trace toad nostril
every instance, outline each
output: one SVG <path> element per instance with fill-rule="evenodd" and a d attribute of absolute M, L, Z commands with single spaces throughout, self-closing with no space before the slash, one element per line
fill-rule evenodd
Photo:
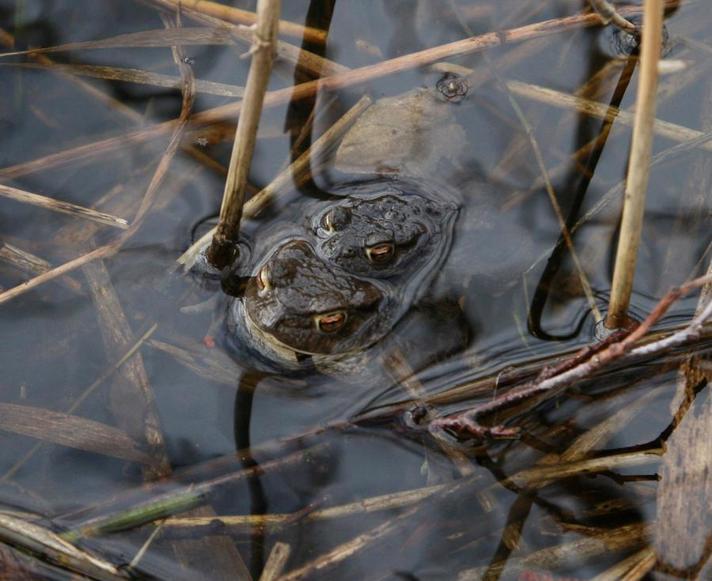
<path fill-rule="evenodd" d="M 344 326 L 347 320 L 347 313 L 344 311 L 336 311 L 328 313 L 315 315 L 314 319 L 317 330 L 323 333 L 327 333 L 327 334 L 336 332 Z"/>

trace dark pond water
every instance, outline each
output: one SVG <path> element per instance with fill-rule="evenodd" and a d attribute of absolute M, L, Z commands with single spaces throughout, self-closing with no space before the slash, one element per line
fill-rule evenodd
<path fill-rule="evenodd" d="M 232 300 L 211 285 L 181 274 L 175 262 L 219 209 L 235 118 L 189 126 L 144 220 L 119 251 L 0 303 L 0 510 L 33 514 L 54 531 L 72 530 L 162 497 L 192 501 L 127 530 L 84 532 L 76 543 L 139 579 L 257 579 L 277 542 L 291 546 L 284 579 L 591 579 L 651 543 L 661 505 L 659 439 L 670 427 L 681 354 L 607 373 L 531 410 L 516 420 L 523 437 L 482 446 L 446 444 L 408 422 L 415 398 L 434 396 L 438 413 L 451 413 L 488 399 L 511 375 L 592 342 L 609 297 L 628 154 L 638 72 L 611 30 L 574 24 L 550 34 L 389 74 L 295 101 L 273 99 L 264 111 L 249 179 L 251 192 L 262 188 L 366 93 L 377 102 L 421 88 L 438 97 L 435 114 L 426 108 L 417 132 L 389 133 L 403 109 L 388 110 L 369 128 L 373 140 L 349 158 L 374 168 L 392 153 L 407 166 L 404 177 L 437 200 L 453 191 L 457 215 L 435 270 L 407 292 L 391 288 L 398 313 L 378 340 L 345 367 L 298 365 L 291 372 L 269 367 L 238 345 L 226 322 Z M 180 78 L 170 48 L 138 46 L 148 38 L 163 39 L 161 13 L 153 2 L 0 0 L 0 41 L 6 51 L 104 39 L 127 33 L 157 31 L 107 48 L 84 47 L 45 54 L 0 58 L 0 184 L 106 212 L 132 223 L 168 143 L 169 133 L 150 130 L 180 115 L 181 92 L 169 86 L 85 77 L 79 65 L 139 70 Z M 710 143 L 676 153 L 667 151 L 711 128 L 709 1 L 682 1 L 667 17 L 666 73 L 660 79 L 657 116 L 669 124 L 656 135 L 645 220 L 631 310 L 641 320 L 670 287 L 704 273 L 710 262 Z M 352 70 L 476 35 L 579 14 L 586 2 L 562 0 L 372 0 L 357 2 L 291 0 L 283 5 L 282 18 L 328 31 L 326 45 L 305 42 L 303 47 Z M 0 201 L 0 291 L 117 240 L 124 230 L 2 197 Z M 253 257 L 267 257 L 309 219 L 351 193 L 344 173 L 332 159 L 305 185 L 278 199 L 245 229 Z M 244 87 L 249 65 L 244 44 L 206 43 L 204 35 L 177 57 L 200 80 Z M 609 471 L 527 483 L 523 469 L 604 456 L 617 458 Z M 77 578 L 1 544 L 2 578 Z M 560 94 L 616 104 L 622 111 L 602 147 L 579 151 L 600 135 L 603 120 L 572 110 Z M 571 226 L 585 216 L 573 236 L 581 272 L 560 240 L 560 226 L 517 106 L 530 127 L 564 216 Z M 284 58 L 276 63 L 268 90 L 275 92 L 309 80 L 314 75 Z M 659 324 L 661 330 L 682 326 L 694 313 L 698 298 L 694 294 L 675 303 Z M 578 456 L 560 456 L 576 439 L 611 418 L 605 436 Z M 437 91 L 451 73 L 469 75 L 466 93 L 449 100 Z M 198 87 L 193 113 L 237 101 Z M 645 579 L 673 579 L 663 554 Z M 17 264 L 18 250 L 42 258 L 44 265 Z M 183 27 L 215 27 L 186 13 L 180 18 Z M 304 142 L 292 147 L 311 115 L 316 119 Z M 555 90 L 554 102 L 543 102 L 540 88 Z M 138 351 L 128 362 L 117 365 L 138 342 Z M 386 321 L 392 311 L 384 307 L 373 316 Z M 253 11 L 254 2 L 226 2 Z M 282 36 L 283 41 L 302 47 L 302 39 Z"/>

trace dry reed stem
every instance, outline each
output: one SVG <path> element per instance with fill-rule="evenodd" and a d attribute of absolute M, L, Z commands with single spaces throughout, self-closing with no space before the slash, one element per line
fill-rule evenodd
<path fill-rule="evenodd" d="M 257 22 L 251 50 L 252 59 L 245 90 L 245 94 L 235 136 L 220 213 L 219 220 L 213 240 L 206 254 L 210 263 L 220 269 L 230 265 L 235 260 L 235 252 L 243 210 L 245 189 L 256 142 L 257 131 L 271 71 L 281 4 L 281 0 L 258 0 L 257 9 Z"/>
<path fill-rule="evenodd" d="M 18 67 L 30 69 L 38 69 L 62 73 L 68 76 L 82 76 L 110 81 L 115 81 L 169 88 L 181 88 L 183 80 L 178 76 L 156 73 L 141 69 L 79 64 L 59 64 L 52 61 L 48 63 L 9 63 L 0 65 L 6 67 Z M 205 80 L 195 80 L 195 93 L 200 94 L 206 94 L 236 98 L 241 98 L 244 94 L 244 87 Z M 132 120 L 136 121 L 142 119 L 138 114 L 135 120 L 132 115 Z"/>
<path fill-rule="evenodd" d="M 272 203 L 276 196 L 286 193 L 293 187 L 298 187 L 304 184 L 311 175 L 310 171 L 314 160 L 318 160 L 325 156 L 339 141 L 365 110 L 371 105 L 372 101 L 369 96 L 365 95 L 326 131 L 300 156 L 283 171 L 278 174 L 269 184 L 249 200 L 244 207 L 244 217 L 249 219 L 254 217 L 267 206 Z M 176 261 L 187 269 L 190 269 L 201 251 L 205 248 L 210 239 L 214 236 L 216 230 L 214 227 L 188 248 Z"/>
<path fill-rule="evenodd" d="M 632 140 L 621 225 L 606 326 L 611 329 L 623 327 L 628 319 L 628 309 L 632 292 L 638 249 L 642 232 L 646 193 L 649 177 L 656 104 L 656 95 L 658 79 L 658 64 L 662 47 L 662 35 L 664 8 L 662 0 L 644 0 L 644 20 L 638 91 Z"/>
<path fill-rule="evenodd" d="M 585 27 L 600 25 L 602 19 L 596 14 L 579 14 L 572 16 L 544 21 L 500 32 L 492 32 L 402 56 L 379 63 L 266 93 L 263 107 L 271 107 L 312 97 L 319 91 L 332 91 L 347 88 L 390 75 L 426 65 L 452 57 L 470 54 L 505 44 L 520 42 Z M 143 143 L 154 139 L 175 128 L 177 121 L 167 121 L 145 129 L 135 131 L 121 136 L 109 138 L 30 161 L 0 169 L 0 178 L 9 178 L 82 160 L 87 160 L 122 147 Z M 209 124 L 236 117 L 241 111 L 241 103 L 234 103 L 210 109 L 194 115 L 191 121 L 197 124 Z M 639 14 L 641 10 L 637 6 L 620 10 L 625 15 Z M 672 6 L 676 4 L 676 0 L 668 0 L 667 5 Z M 516 92 L 509 83 L 510 89 Z M 693 130 L 682 128 L 688 132 Z"/>
<path fill-rule="evenodd" d="M 509 80 L 506 85 L 513 92 L 529 99 L 557 107 L 576 110 L 588 115 L 606 120 L 615 120 L 619 123 L 630 127 L 634 126 L 634 115 L 629 112 L 610 107 L 606 104 L 581 98 L 551 89 L 523 82 Z M 682 143 L 705 136 L 703 132 L 691 128 L 658 119 L 654 119 L 653 130 L 656 134 L 674 141 Z M 698 146 L 707 151 L 712 151 L 712 143 L 703 142 Z"/>
<path fill-rule="evenodd" d="M 210 16 L 233 23 L 251 26 L 257 22 L 258 16 L 255 12 L 244 10 L 207 0 L 168 0 L 169 2 L 182 9 L 188 8 L 204 14 Z M 327 35 L 326 31 L 312 27 L 304 26 L 287 20 L 279 20 L 278 29 L 280 34 L 288 36 L 314 44 L 322 45 L 326 43 Z"/>
<path fill-rule="evenodd" d="M 655 551 L 651 547 L 647 547 L 620 561 L 620 562 L 593 578 L 591 581 L 640 581 L 655 567 L 656 561 Z"/>
<path fill-rule="evenodd" d="M 273 581 L 279 578 L 285 567 L 291 552 L 291 545 L 277 541 L 273 547 L 259 579 L 259 581 Z"/>
<path fill-rule="evenodd" d="M 128 222 L 124 219 L 71 203 L 60 201 L 50 197 L 29 192 L 5 185 L 0 184 L 0 197 L 4 197 L 15 201 L 41 207 L 53 211 L 68 214 L 78 218 L 90 220 L 111 226 L 123 229 L 128 228 Z"/>
<path fill-rule="evenodd" d="M 476 53 L 489 48 L 551 35 L 574 29 L 590 27 L 602 24 L 600 16 L 594 13 L 588 13 L 547 20 L 499 32 L 491 32 L 431 48 L 338 74 L 304 83 L 268 94 L 264 105 L 281 104 L 286 99 L 300 100 L 314 96 L 319 91 L 332 91 L 346 88 L 393 74 L 429 65 L 444 59 Z M 239 105 L 228 104 L 196 115 L 194 121 L 207 124 L 239 113 Z M 620 12 L 630 15 L 640 13 L 641 9 L 637 7 L 630 7 Z M 674 5 L 676 1 L 670 0 L 667 4 Z"/>

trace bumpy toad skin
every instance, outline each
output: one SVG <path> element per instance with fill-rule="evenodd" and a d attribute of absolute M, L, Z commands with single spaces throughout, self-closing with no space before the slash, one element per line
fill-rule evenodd
<path fill-rule="evenodd" d="M 309 243 L 303 240 L 293 240 L 278 248 L 259 268 L 246 287 L 244 309 L 252 325 L 282 346 L 304 354 L 340 354 L 366 348 L 381 338 L 389 330 L 378 311 L 388 310 L 388 300 L 383 291 L 370 282 L 351 276 L 336 269 L 330 269 L 315 254 Z"/>
<path fill-rule="evenodd" d="M 426 265 L 438 252 L 443 242 L 443 230 L 454 211 L 453 207 L 415 194 L 405 195 L 391 187 L 383 187 L 371 197 L 365 198 L 351 197 L 328 207 L 313 218 L 312 227 L 317 237 L 317 252 L 327 261 L 349 273 L 380 279 L 408 278 Z"/>

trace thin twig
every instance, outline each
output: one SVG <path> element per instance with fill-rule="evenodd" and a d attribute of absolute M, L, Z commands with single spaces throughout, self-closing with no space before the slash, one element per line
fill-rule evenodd
<path fill-rule="evenodd" d="M 712 301 L 682 330 L 657 342 L 636 348 L 636 344 L 665 313 L 676 300 L 694 290 L 703 286 L 712 280 L 712 276 L 704 276 L 693 280 L 670 292 L 660 301 L 644 321 L 623 339 L 612 344 L 574 367 L 552 377 L 540 378 L 466 411 L 432 421 L 429 429 L 437 435 L 445 429 L 476 438 L 497 437 L 517 437 L 518 430 L 502 426 L 484 427 L 477 421 L 481 416 L 545 393 L 550 397 L 554 396 L 574 382 L 590 377 L 594 373 L 629 354 L 633 358 L 657 355 L 698 337 L 705 323 L 712 315 Z"/>
<path fill-rule="evenodd" d="M 245 188 L 256 142 L 256 137 L 264 99 L 271 72 L 281 5 L 281 0 L 259 0 L 257 6 L 257 22 L 251 50 L 252 59 L 236 133 L 225 187 L 218 225 L 212 243 L 205 254 L 212 265 L 221 269 L 231 264 L 235 258 L 235 251 L 243 209 Z"/>
<path fill-rule="evenodd" d="M 636 103 L 635 118 L 620 233 L 606 326 L 610 328 L 619 328 L 625 325 L 632 290 L 638 251 L 642 231 L 646 192 L 649 178 L 656 104 L 656 95 L 658 79 L 658 64 L 662 47 L 662 34 L 664 7 L 662 0 L 646 0 L 644 6 L 644 21 L 640 67 L 640 76 Z"/>

